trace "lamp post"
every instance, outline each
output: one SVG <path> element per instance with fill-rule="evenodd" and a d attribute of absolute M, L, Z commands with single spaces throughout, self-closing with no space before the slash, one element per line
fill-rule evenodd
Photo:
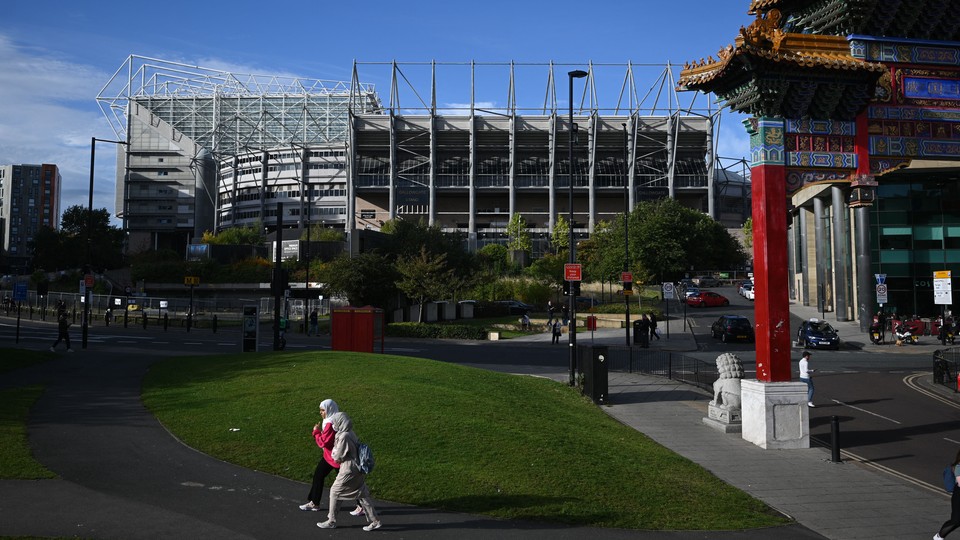
<path fill-rule="evenodd" d="M 568 71 L 569 89 L 568 162 L 569 245 L 569 263 L 575 264 L 574 213 L 573 207 L 574 191 L 574 177 L 575 161 L 573 148 L 576 130 L 573 121 L 573 101 L 574 97 L 573 86 L 573 79 L 586 77 L 589 73 L 582 70 Z M 568 298 L 570 318 L 569 343 L 570 354 L 569 359 L 569 385 L 573 387 L 576 383 L 575 373 L 577 368 L 576 333 L 576 296 L 574 286 L 571 281 L 568 289 L 570 294 Z"/>
<path fill-rule="evenodd" d="M 97 142 L 101 142 L 110 143 L 128 146 L 129 142 L 123 141 L 100 139 L 91 136 L 90 172 L 89 179 L 88 206 L 88 211 L 86 229 L 86 258 L 88 267 L 86 271 L 91 272 L 93 263 L 91 242 L 92 240 L 93 216 L 92 212 L 95 169 L 95 150 Z M 83 349 L 87 349 L 88 337 L 89 315 L 91 307 L 92 296 L 90 288 L 86 287 L 84 293 L 84 302 L 82 318 L 82 337 L 81 344 Z"/>
<path fill-rule="evenodd" d="M 628 165 L 629 153 L 629 134 L 627 128 L 627 123 L 622 124 L 624 135 L 624 165 L 625 169 L 624 184 L 624 217 L 623 221 L 624 227 L 625 245 L 625 254 L 623 272 L 629 273 L 629 254 L 628 217 L 630 209 L 628 188 L 629 180 L 629 169 Z M 626 295 L 626 286 L 624 283 L 625 315 L 625 338 L 627 347 L 631 347 L 630 334 L 630 295 Z"/>

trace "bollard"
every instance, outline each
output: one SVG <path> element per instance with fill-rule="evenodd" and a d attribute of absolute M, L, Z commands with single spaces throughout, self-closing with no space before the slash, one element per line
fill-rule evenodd
<path fill-rule="evenodd" d="M 831 416 L 831 458 L 834 463 L 841 463 L 840 453 L 839 430 L 839 420 L 838 416 Z"/>
<path fill-rule="evenodd" d="M 186 321 L 186 331 L 189 333 L 191 329 L 192 321 L 192 313 L 188 313 Z"/>
<path fill-rule="evenodd" d="M 168 314 L 166 313 L 164 313 L 163 318 L 163 327 L 164 331 L 167 331 L 168 327 Z"/>
<path fill-rule="evenodd" d="M 147 315 L 145 311 L 143 311 L 142 316 L 142 327 L 145 331 L 147 328 Z"/>
<path fill-rule="evenodd" d="M 214 334 L 217 332 L 217 323 L 218 325 L 217 315 L 213 315 L 211 324 L 212 330 Z"/>

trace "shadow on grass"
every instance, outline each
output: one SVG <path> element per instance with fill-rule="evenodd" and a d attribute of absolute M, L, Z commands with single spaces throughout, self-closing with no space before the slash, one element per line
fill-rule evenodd
<path fill-rule="evenodd" d="M 578 513 L 565 516 L 562 512 L 562 508 L 582 508 L 581 501 L 577 499 L 565 497 L 551 497 L 539 495 L 475 495 L 425 501 L 421 506 L 441 509 L 445 511 L 477 513 L 496 515 L 517 515 L 506 519 L 520 519 L 536 522 L 543 521 L 558 525 L 594 523 L 600 523 L 614 521 L 616 517 L 612 512 Z M 537 513 L 537 507 L 543 510 Z"/>

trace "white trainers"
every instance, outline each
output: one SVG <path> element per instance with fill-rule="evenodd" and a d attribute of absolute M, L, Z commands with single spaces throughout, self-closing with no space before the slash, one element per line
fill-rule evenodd
<path fill-rule="evenodd" d="M 380 528 L 381 526 L 381 522 L 379 521 L 374 521 L 369 524 L 368 525 L 363 527 L 364 532 L 365 531 L 372 531 Z"/>
<path fill-rule="evenodd" d="M 365 512 L 362 506 L 358 505 L 355 509 L 349 512 L 351 516 L 361 516 L 365 515 Z"/>
<path fill-rule="evenodd" d="M 812 402 L 808 402 L 808 407 L 814 408 L 816 407 Z"/>
<path fill-rule="evenodd" d="M 320 507 L 312 502 L 311 500 L 307 503 L 299 506 L 299 509 L 303 511 L 319 511 Z"/>
<path fill-rule="evenodd" d="M 336 522 L 334 521 L 328 520 L 326 521 L 317 523 L 317 527 L 324 529 L 332 529 L 336 528 Z"/>

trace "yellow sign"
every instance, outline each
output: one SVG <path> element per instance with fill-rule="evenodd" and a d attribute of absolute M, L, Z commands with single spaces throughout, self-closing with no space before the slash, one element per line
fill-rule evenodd
<path fill-rule="evenodd" d="M 934 271 L 934 279 L 950 279 L 951 277 L 951 272 L 950 270 L 946 270 L 944 271 Z"/>
<path fill-rule="evenodd" d="M 200 278 L 197 276 L 186 276 L 184 279 L 184 284 L 188 286 L 192 286 L 199 285 L 200 283 Z"/>
<path fill-rule="evenodd" d="M 621 292 L 625 295 L 630 296 L 634 294 L 634 291 L 631 289 L 626 289 Z"/>

